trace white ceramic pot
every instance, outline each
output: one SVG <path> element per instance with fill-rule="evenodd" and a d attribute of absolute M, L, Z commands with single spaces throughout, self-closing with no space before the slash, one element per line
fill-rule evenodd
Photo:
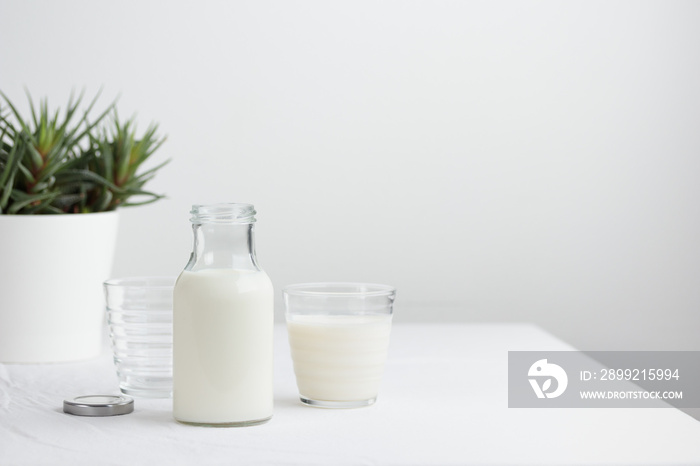
<path fill-rule="evenodd" d="M 105 324 L 102 283 L 111 274 L 118 224 L 118 212 L 54 215 L 0 215 L 0 362 L 25 363 L 64 362 L 91 358 L 100 355 Z"/>

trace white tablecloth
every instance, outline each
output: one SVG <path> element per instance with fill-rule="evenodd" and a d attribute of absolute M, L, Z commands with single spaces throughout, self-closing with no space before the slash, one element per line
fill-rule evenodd
<path fill-rule="evenodd" d="M 116 393 L 116 378 L 109 353 L 89 362 L 46 365 L 0 365 L 0 465 L 66 465 L 293 464 L 303 465 L 362 464 L 400 465 L 436 464 L 700 464 L 700 423 L 676 409 L 513 409 L 507 407 L 507 350 L 568 350 L 572 348 L 534 326 L 515 324 L 395 324 L 383 386 L 377 403 L 372 407 L 348 410 L 328 410 L 304 406 L 298 401 L 285 330 L 281 325 L 276 328 L 275 416 L 268 424 L 245 428 L 207 428 L 182 425 L 172 421 L 170 400 L 137 399 L 134 414 L 99 418 L 73 416 L 62 413 L 62 399 L 82 394 Z"/>

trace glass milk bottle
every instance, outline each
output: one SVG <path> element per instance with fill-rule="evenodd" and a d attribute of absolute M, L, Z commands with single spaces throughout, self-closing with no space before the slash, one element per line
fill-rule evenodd
<path fill-rule="evenodd" d="M 270 280 L 257 264 L 254 242 L 255 211 L 252 205 L 245 204 L 194 205 L 191 212 L 194 235 L 194 249 L 189 262 L 178 279 L 174 291 L 173 316 L 173 407 L 175 419 L 183 423 L 216 426 L 243 426 L 260 424 L 270 420 L 273 410 L 273 288 Z"/>

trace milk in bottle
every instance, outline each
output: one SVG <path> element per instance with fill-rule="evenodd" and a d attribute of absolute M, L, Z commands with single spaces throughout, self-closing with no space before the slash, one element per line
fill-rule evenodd
<path fill-rule="evenodd" d="M 243 426 L 263 423 L 271 418 L 273 409 L 273 287 L 268 277 L 257 264 L 253 233 L 255 211 L 252 205 L 244 204 L 193 205 L 192 219 L 195 241 L 191 259 L 175 284 L 173 310 L 173 400 L 174 416 L 177 421 L 196 425 Z"/>

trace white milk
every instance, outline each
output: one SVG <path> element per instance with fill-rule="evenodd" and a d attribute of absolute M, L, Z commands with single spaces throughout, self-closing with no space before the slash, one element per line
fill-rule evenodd
<path fill-rule="evenodd" d="M 177 281 L 174 292 L 174 352 L 173 380 L 174 416 L 178 421 L 207 424 L 236 423 L 267 419 L 272 416 L 273 406 L 273 287 L 265 272 L 224 269 L 213 269 L 194 272 L 184 271 Z"/>
<path fill-rule="evenodd" d="M 287 323 L 293 363 L 300 395 L 304 398 L 320 401 L 354 401 L 367 400 L 376 398 L 381 380 L 388 349 L 391 324 L 391 315 L 357 316 L 327 316 L 293 315 Z"/>

